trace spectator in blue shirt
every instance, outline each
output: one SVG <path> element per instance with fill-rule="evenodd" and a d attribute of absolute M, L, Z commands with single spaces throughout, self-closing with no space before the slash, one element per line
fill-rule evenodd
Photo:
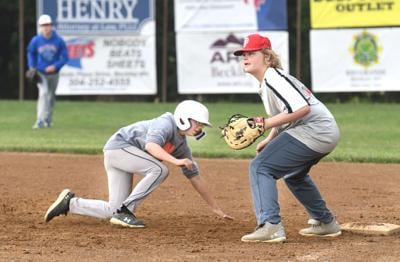
<path fill-rule="evenodd" d="M 52 24 L 52 20 L 50 16 L 45 14 L 40 16 L 38 20 L 39 30 L 39 34 L 33 37 L 28 46 L 27 51 L 28 62 L 29 70 L 37 70 L 41 80 L 37 84 L 39 93 L 37 107 L 37 120 L 33 127 L 34 129 L 47 127 L 51 127 L 52 123 L 52 117 L 55 99 L 55 94 L 59 78 L 59 71 L 68 62 L 68 54 L 65 42 L 53 29 Z"/>

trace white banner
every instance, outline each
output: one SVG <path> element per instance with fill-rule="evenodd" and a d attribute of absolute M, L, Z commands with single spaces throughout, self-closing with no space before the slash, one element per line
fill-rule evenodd
<path fill-rule="evenodd" d="M 240 57 L 233 56 L 233 52 L 242 47 L 244 37 L 254 32 L 229 33 L 225 32 L 215 32 L 213 33 L 191 33 L 177 34 L 177 58 L 178 80 L 178 92 L 182 94 L 219 93 L 256 93 L 258 84 L 254 77 L 244 73 L 240 64 Z M 268 32 L 259 32 L 260 34 L 268 36 L 272 43 L 272 48 L 277 52 L 281 59 L 284 68 L 287 72 L 289 67 L 288 61 L 289 57 L 288 46 L 288 32 L 270 31 Z"/>
<path fill-rule="evenodd" d="M 85 37 L 81 36 L 70 36 L 63 38 L 67 41 L 67 46 L 70 59 L 67 65 L 61 70 L 59 83 L 57 91 L 57 95 L 81 95 L 104 94 L 116 95 L 119 94 L 155 94 L 157 90 L 156 80 L 155 35 L 138 35 L 136 36 L 89 36 Z"/>
<path fill-rule="evenodd" d="M 100 0 L 37 0 L 37 6 L 38 16 L 42 14 L 51 15 L 54 27 L 61 36 L 66 40 L 69 58 L 68 64 L 61 69 L 57 95 L 107 95 L 130 94 L 148 95 L 157 93 L 156 74 L 154 0 L 114 0 L 110 1 Z"/>
<path fill-rule="evenodd" d="M 174 0 L 175 12 L 175 32 L 222 31 L 252 31 L 275 30 L 287 30 L 287 5 L 286 0 L 196 0 Z"/>
<path fill-rule="evenodd" d="M 398 44 L 400 40 L 400 28 L 366 28 L 364 29 L 317 30 L 312 30 L 310 34 L 311 56 L 312 89 L 316 92 L 342 92 L 375 91 L 400 91 L 400 73 Z"/>

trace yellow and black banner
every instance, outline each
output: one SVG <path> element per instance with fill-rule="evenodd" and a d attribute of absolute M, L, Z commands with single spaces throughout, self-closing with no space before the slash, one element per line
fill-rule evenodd
<path fill-rule="evenodd" d="M 400 0 L 310 0 L 311 16 L 311 24 L 312 28 L 331 28 L 354 27 L 394 26 L 400 26 Z"/>

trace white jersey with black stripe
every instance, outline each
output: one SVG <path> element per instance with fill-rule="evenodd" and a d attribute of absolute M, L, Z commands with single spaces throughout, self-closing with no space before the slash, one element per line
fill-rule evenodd
<path fill-rule="evenodd" d="M 316 152 L 325 153 L 331 152 L 337 144 L 339 140 L 339 130 L 333 116 L 330 112 L 312 93 L 305 85 L 291 75 L 287 74 L 282 70 L 275 68 L 268 68 L 265 73 L 263 83 L 260 85 L 259 94 L 263 102 L 267 114 L 271 117 L 283 112 L 290 113 L 294 112 L 307 105 L 310 105 L 311 112 L 302 118 L 294 122 L 278 127 L 278 132 L 286 132 L 300 141 Z"/>

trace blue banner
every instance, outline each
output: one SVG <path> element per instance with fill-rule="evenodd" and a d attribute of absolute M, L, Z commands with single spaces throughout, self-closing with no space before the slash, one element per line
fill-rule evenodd
<path fill-rule="evenodd" d="M 64 35 L 73 34 L 73 35 L 90 33 L 103 34 L 138 34 L 146 23 L 153 20 L 154 8 L 153 0 L 38 0 L 38 15 L 47 14 L 52 17 L 54 25 L 58 32 Z"/>
<path fill-rule="evenodd" d="M 175 32 L 198 32 L 233 31 L 240 31 L 287 30 L 287 0 L 196 0 L 174 0 L 175 14 Z"/>
<path fill-rule="evenodd" d="M 256 6 L 257 10 L 257 21 L 259 30 L 287 30 L 288 27 L 287 22 L 287 0 L 253 0 Z M 249 0 L 247 1 L 253 1 Z"/>

